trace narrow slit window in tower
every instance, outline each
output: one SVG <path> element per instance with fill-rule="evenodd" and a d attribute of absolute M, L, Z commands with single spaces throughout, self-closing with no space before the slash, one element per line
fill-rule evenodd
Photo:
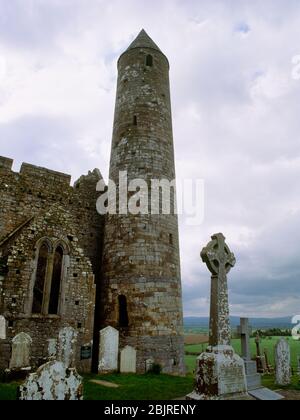
<path fill-rule="evenodd" d="M 133 118 L 133 125 L 136 126 L 137 126 L 138 122 L 136 114 Z"/>
<path fill-rule="evenodd" d="M 59 305 L 59 301 L 61 285 L 62 270 L 63 262 L 63 249 L 59 246 L 55 251 L 53 267 L 53 272 L 52 276 L 51 289 L 49 305 L 49 314 L 58 314 Z"/>
<path fill-rule="evenodd" d="M 153 59 L 152 55 L 147 55 L 146 58 L 146 66 L 148 67 L 152 67 L 153 65 Z"/>
<path fill-rule="evenodd" d="M 128 312 L 127 309 L 127 300 L 125 296 L 124 295 L 120 295 L 118 299 L 119 301 L 119 325 L 121 328 L 125 328 L 129 326 Z"/>

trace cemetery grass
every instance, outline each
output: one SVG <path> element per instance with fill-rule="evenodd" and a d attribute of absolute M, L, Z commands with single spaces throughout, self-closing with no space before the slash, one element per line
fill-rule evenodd
<path fill-rule="evenodd" d="M 21 383 L 12 382 L 10 383 L 1 383 L 0 381 L 0 401 L 15 400 L 16 400 L 17 396 L 17 388 Z"/>
<path fill-rule="evenodd" d="M 265 387 L 275 391 L 279 389 L 279 387 L 275 382 L 275 375 L 264 375 L 262 378 L 262 383 Z M 291 380 L 291 384 L 288 386 L 280 386 L 280 390 L 295 390 L 300 392 L 300 383 L 299 376 L 297 375 L 293 375 Z"/>
<path fill-rule="evenodd" d="M 169 400 L 179 398 L 191 392 L 193 388 L 194 382 L 192 375 L 188 375 L 185 377 L 180 377 L 165 375 L 157 375 L 153 374 L 139 375 L 130 374 L 126 375 L 117 374 L 103 375 L 84 375 L 84 399 L 88 400 Z M 101 380 L 111 382 L 121 386 L 118 388 L 113 389 L 89 382 L 92 380 Z"/>
<path fill-rule="evenodd" d="M 161 375 L 148 374 L 146 375 L 125 375 L 121 374 L 101 375 L 83 375 L 84 383 L 84 400 L 100 400 L 104 401 L 109 400 L 169 400 L 179 398 L 189 393 L 193 390 L 194 380 L 191 374 L 185 377 L 175 377 L 161 374 Z M 16 400 L 17 396 L 17 388 L 21 383 L 14 382 L 10 383 L 0 383 L 0 401 L 9 400 Z M 90 382 L 92 380 L 101 380 L 114 383 L 121 386 L 118 388 L 109 388 Z"/>

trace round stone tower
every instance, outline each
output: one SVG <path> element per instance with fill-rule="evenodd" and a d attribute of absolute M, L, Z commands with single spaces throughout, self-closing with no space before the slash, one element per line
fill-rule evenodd
<path fill-rule="evenodd" d="M 161 365 L 165 373 L 176 374 L 183 374 L 185 370 L 184 359 L 183 324 L 178 229 L 177 215 L 172 210 L 170 214 L 163 214 L 161 204 L 159 214 L 120 214 L 108 216 L 105 229 L 103 258 L 102 309 L 102 327 L 111 326 L 120 331 L 120 347 L 131 346 L 137 350 L 137 373 L 144 373 L 153 362 Z M 153 212 L 150 189 L 153 179 L 173 181 L 175 177 L 174 155 L 169 81 L 169 61 L 143 29 L 136 39 L 121 56 L 118 62 L 118 80 L 110 168 L 110 179 L 121 189 L 119 179 L 120 172 L 127 172 L 128 183 L 135 179 L 143 179 L 149 185 L 149 210 Z M 174 204 L 175 190 L 171 189 L 171 209 Z M 134 193 L 130 192 L 127 197 L 130 198 Z"/>

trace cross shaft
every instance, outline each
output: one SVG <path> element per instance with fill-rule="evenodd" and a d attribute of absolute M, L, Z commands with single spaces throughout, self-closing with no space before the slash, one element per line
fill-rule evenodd
<path fill-rule="evenodd" d="M 202 250 L 201 255 L 202 260 L 207 266 L 212 275 L 211 292 L 210 323 L 210 336 L 209 345 L 213 347 L 220 346 L 229 346 L 231 341 L 231 334 L 229 314 L 228 294 L 227 275 L 232 267 L 234 267 L 236 261 L 233 253 L 231 253 L 225 242 L 224 234 L 220 233 L 212 236 L 212 241 Z"/>

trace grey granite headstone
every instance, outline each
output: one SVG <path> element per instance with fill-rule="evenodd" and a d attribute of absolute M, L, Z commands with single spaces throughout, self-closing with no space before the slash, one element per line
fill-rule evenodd
<path fill-rule="evenodd" d="M 110 326 L 100 331 L 100 341 L 99 364 L 99 373 L 111 372 L 119 370 L 118 369 L 119 343 L 119 331 Z"/>
<path fill-rule="evenodd" d="M 277 343 L 275 347 L 275 354 L 276 376 L 276 384 L 282 386 L 290 385 L 291 381 L 291 362 L 290 347 L 288 342 L 284 339 L 280 339 Z"/>
<path fill-rule="evenodd" d="M 30 348 L 32 343 L 32 339 L 27 333 L 22 332 L 13 338 L 12 343 L 12 351 L 9 368 L 13 370 L 31 367 L 30 366 Z"/>
<path fill-rule="evenodd" d="M 133 347 L 127 346 L 121 351 L 120 364 L 120 372 L 123 373 L 136 373 L 136 351 Z"/>

